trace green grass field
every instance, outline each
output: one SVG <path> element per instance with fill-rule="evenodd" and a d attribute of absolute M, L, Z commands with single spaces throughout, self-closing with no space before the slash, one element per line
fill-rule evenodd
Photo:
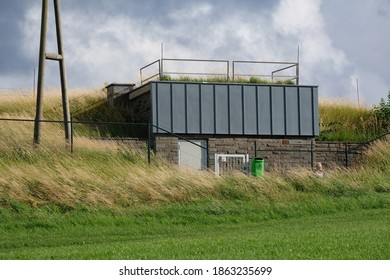
<path fill-rule="evenodd" d="M 344 212 L 335 210 L 327 213 L 301 216 L 298 209 L 271 208 L 267 211 L 264 207 L 252 205 L 248 202 L 241 205 L 230 203 L 224 207 L 224 211 L 212 213 L 209 206 L 204 203 L 198 204 L 161 206 L 155 209 L 125 213 L 99 212 L 95 213 L 79 211 L 64 213 L 50 213 L 42 209 L 28 214 L 22 212 L 18 214 L 2 210 L 2 219 L 0 247 L 0 259 L 87 259 L 91 260 L 102 259 L 194 259 L 198 260 L 213 259 L 289 259 L 297 260 L 318 259 L 335 259 L 374 260 L 390 258 L 390 208 L 370 209 L 362 209 Z"/>

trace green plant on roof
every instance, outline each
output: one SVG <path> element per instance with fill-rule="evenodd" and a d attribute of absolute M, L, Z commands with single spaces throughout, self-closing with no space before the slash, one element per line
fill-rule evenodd
<path fill-rule="evenodd" d="M 230 80 L 223 76 L 198 77 L 184 76 L 173 77 L 169 75 L 163 75 L 160 80 L 163 81 L 170 81 L 193 82 L 216 83 L 225 83 L 229 82 L 234 83 L 242 83 L 265 84 L 285 84 L 294 85 L 294 84 L 293 80 L 278 80 L 272 81 L 253 76 L 252 76 L 248 78 L 240 77 L 236 77 L 233 82 L 233 80 Z"/>

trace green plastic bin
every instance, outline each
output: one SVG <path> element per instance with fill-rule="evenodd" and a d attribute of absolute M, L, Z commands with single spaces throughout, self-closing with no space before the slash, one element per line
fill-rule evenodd
<path fill-rule="evenodd" d="M 252 175 L 255 177 L 263 177 L 264 175 L 264 159 L 262 158 L 254 158 L 252 161 Z"/>

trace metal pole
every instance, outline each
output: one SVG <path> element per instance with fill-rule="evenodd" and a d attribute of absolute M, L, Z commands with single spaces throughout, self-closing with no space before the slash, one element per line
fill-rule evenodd
<path fill-rule="evenodd" d="M 60 8 L 60 0 L 54 0 L 54 6 L 56 25 L 57 38 L 58 54 L 63 57 L 59 61 L 59 65 L 61 85 L 62 97 L 63 112 L 65 131 L 65 135 L 66 141 L 70 142 L 70 131 L 71 129 L 69 104 L 67 90 L 66 72 L 65 65 L 64 51 L 63 47 L 62 38 L 61 17 Z"/>
<path fill-rule="evenodd" d="M 164 73 L 163 72 L 163 68 L 164 52 L 164 45 L 162 41 L 161 43 L 161 55 L 160 70 L 159 68 L 160 72 L 159 74 L 160 76 L 160 80 L 164 79 L 163 78 Z"/>
<path fill-rule="evenodd" d="M 296 84 L 299 85 L 299 72 L 300 56 L 300 48 L 298 44 L 297 62 L 296 67 Z"/>
<path fill-rule="evenodd" d="M 360 100 L 359 85 L 359 81 L 357 77 L 356 80 L 356 86 L 357 96 L 358 106 L 360 109 Z"/>
<path fill-rule="evenodd" d="M 152 124 L 148 123 L 148 163 L 150 166 L 151 160 L 151 133 L 152 135 L 151 130 L 151 125 Z"/>
<path fill-rule="evenodd" d="M 314 144 L 312 139 L 311 144 L 311 167 L 313 171 L 314 169 Z"/>
<path fill-rule="evenodd" d="M 257 143 L 255 140 L 254 145 L 254 151 L 255 149 L 254 153 L 255 159 L 257 156 Z"/>
<path fill-rule="evenodd" d="M 39 145 L 40 141 L 41 123 L 43 108 L 42 104 L 43 98 L 43 94 L 45 67 L 45 63 L 46 41 L 47 28 L 48 6 L 48 0 L 42 0 L 42 13 L 41 24 L 40 47 L 39 58 L 38 81 L 37 97 L 36 106 L 36 114 L 34 128 L 34 143 Z"/>
<path fill-rule="evenodd" d="M 235 61 L 233 61 L 232 64 L 232 80 L 234 83 L 235 77 Z"/>
<path fill-rule="evenodd" d="M 227 61 L 227 82 L 229 82 L 230 73 L 229 72 L 230 64 L 229 66 L 229 61 Z"/>
<path fill-rule="evenodd" d="M 70 128 L 71 126 L 70 135 L 71 133 L 70 137 L 71 137 L 70 139 L 71 151 L 72 156 L 74 153 L 74 130 L 73 121 L 71 118 L 70 123 Z"/>

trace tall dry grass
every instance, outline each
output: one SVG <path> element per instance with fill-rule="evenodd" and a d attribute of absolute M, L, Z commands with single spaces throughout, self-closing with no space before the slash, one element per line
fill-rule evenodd
<path fill-rule="evenodd" d="M 341 100 L 320 100 L 319 105 L 320 133 L 319 140 L 344 141 L 366 141 L 373 138 L 381 133 L 381 125 L 379 121 L 372 112 L 372 108 L 363 106 L 360 107 L 347 101 Z"/>
<path fill-rule="evenodd" d="M 141 205 L 157 205 L 167 203 L 181 203 L 201 201 L 211 201 L 250 200 L 265 204 L 275 203 L 280 204 L 307 200 L 314 197 L 364 197 L 364 195 L 390 192 L 390 167 L 389 158 L 390 142 L 386 141 L 375 145 L 369 152 L 366 164 L 354 169 L 342 169 L 326 170 L 325 177 L 318 178 L 308 170 L 296 170 L 285 176 L 267 173 L 263 178 L 255 178 L 241 174 L 237 174 L 216 178 L 212 172 L 185 169 L 160 161 L 156 161 L 149 167 L 145 159 L 140 159 L 138 154 L 133 156 L 139 161 L 131 161 L 123 150 L 100 151 L 88 152 L 75 156 L 65 155 L 59 158 L 37 157 L 33 164 L 26 161 L 11 162 L 5 167 L 0 168 L 0 197 L 3 203 L 18 202 L 34 206 L 45 205 L 58 205 L 70 208 L 75 208 L 81 205 L 91 208 L 107 207 L 116 209 L 134 207 Z M 135 153 L 132 149 L 127 153 Z"/>
<path fill-rule="evenodd" d="M 35 117 L 36 107 L 36 97 L 32 93 L 9 91 L 11 92 L 2 92 L 0 95 L 0 118 L 21 118 L 32 119 Z M 94 104 L 105 101 L 106 97 L 105 93 L 103 89 L 70 89 L 68 94 L 71 112 L 75 114 L 84 109 L 89 107 Z M 47 120 L 60 120 L 63 118 L 62 111 L 61 90 L 56 88 L 45 89 L 43 96 L 43 118 Z"/>
<path fill-rule="evenodd" d="M 2 120 L 0 130 L 0 205 L 9 206 L 16 202 L 34 206 L 55 205 L 68 208 L 75 208 L 80 205 L 92 208 L 106 207 L 113 208 L 127 208 L 139 205 L 149 205 L 167 203 L 180 203 L 201 201 L 220 202 L 232 200 L 250 200 L 265 204 L 270 203 L 284 204 L 293 201 L 302 201 L 319 196 L 330 197 L 357 196 L 369 193 L 390 192 L 390 146 L 389 141 L 379 142 L 369 150 L 365 164 L 355 169 L 344 169 L 326 170 L 325 178 L 318 178 L 307 170 L 297 170 L 286 177 L 268 173 L 264 178 L 255 178 L 239 174 L 216 178 L 212 172 L 198 171 L 183 169 L 154 158 L 152 165 L 148 166 L 145 152 L 114 142 L 96 141 L 86 137 L 78 136 L 74 140 L 83 143 L 75 154 L 71 155 L 65 143 L 60 149 L 58 138 L 63 138 L 61 125 L 49 124 L 42 128 L 48 130 L 42 146 L 37 147 L 32 144 L 32 124 L 22 123 L 20 127 Z M 10 110 L 3 102 L 3 114 L 18 117 L 31 114 L 33 101 L 15 99 L 10 102 Z M 102 97 L 90 97 L 80 94 L 79 101 L 80 106 L 92 108 L 95 101 L 99 103 Z M 345 113 L 338 107 L 337 111 L 340 115 Z M 54 98 L 52 103 L 47 104 L 57 105 Z"/>

